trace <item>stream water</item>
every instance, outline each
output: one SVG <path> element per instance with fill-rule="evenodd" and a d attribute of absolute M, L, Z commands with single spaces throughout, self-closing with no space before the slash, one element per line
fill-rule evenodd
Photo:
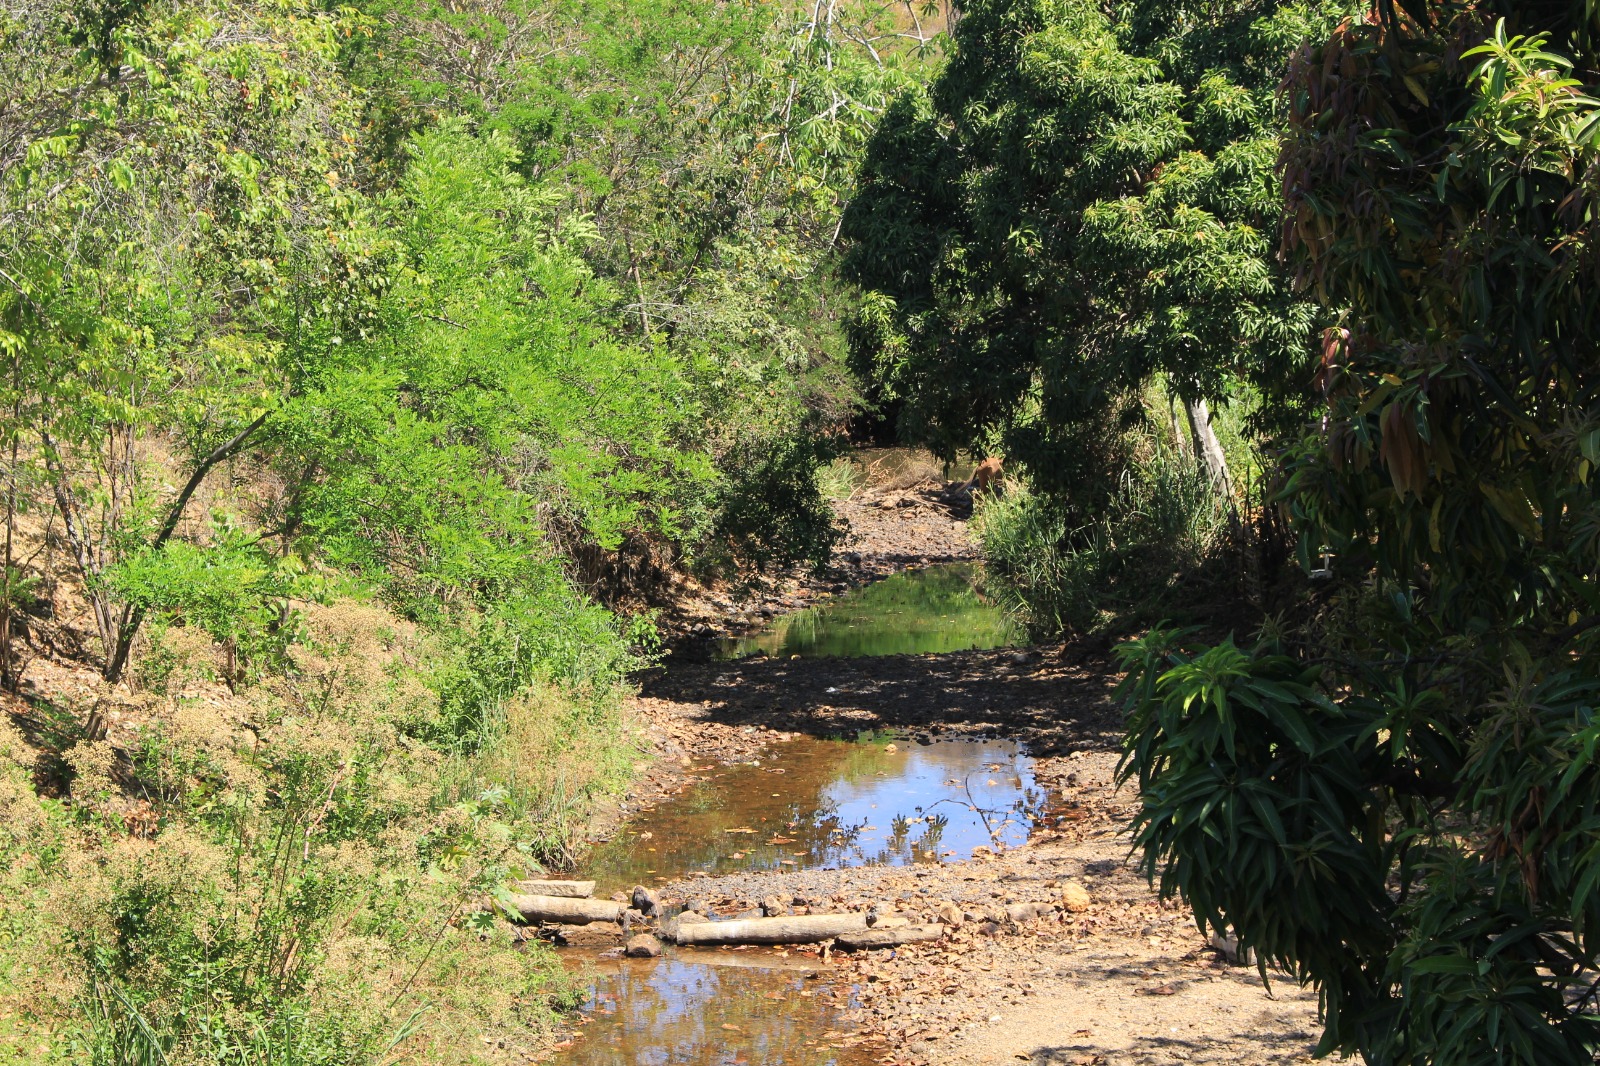
<path fill-rule="evenodd" d="M 1033 762 L 1014 741 L 954 739 L 919 742 L 867 735 L 854 741 L 802 738 L 770 748 L 757 763 L 704 769 L 697 783 L 652 810 L 641 812 L 624 831 L 592 852 L 584 864 L 585 876 L 595 878 L 600 894 L 679 878 L 697 871 L 719 874 L 750 870 L 833 868 L 968 859 L 976 846 L 1015 846 L 1025 841 L 1036 818 L 1043 813 L 1044 793 L 1033 784 Z"/>
<path fill-rule="evenodd" d="M 728 659 L 760 654 L 787 657 L 854 657 L 950 652 L 967 649 L 1005 647 L 1026 643 L 1027 632 L 982 592 L 981 568 L 971 563 L 950 563 L 907 571 L 832 598 L 812 608 L 781 616 L 756 634 L 720 641 L 717 654 Z"/>
<path fill-rule="evenodd" d="M 583 876 L 597 880 L 597 895 L 707 873 L 927 863 L 969 859 L 976 847 L 1021 844 L 1044 812 L 1045 793 L 1034 781 L 1033 759 L 1014 741 L 965 738 L 927 741 L 870 733 L 851 739 L 800 739 L 773 746 L 748 764 L 698 767 L 691 787 L 637 815 L 582 862 Z M 716 1066 L 865 1066 L 872 1058 L 848 1045 L 844 1015 L 853 991 L 812 960 L 773 953 L 674 949 L 656 960 L 596 960 L 593 952 L 564 949 L 566 964 L 590 977 L 591 990 L 583 1011 L 591 1020 L 557 1061 L 570 1066 L 709 1064 Z M 875 655 L 1003 646 L 1020 642 L 1023 636 L 982 596 L 976 568 L 960 564 L 902 574 L 775 622 L 766 631 L 724 647 L 724 654 Z"/>
<path fill-rule="evenodd" d="M 727 952 L 684 953 L 659 959 L 602 961 L 592 964 L 594 980 L 583 1010 L 593 1020 L 558 1061 L 593 1066 L 745 1066 L 865 1066 L 874 1059 L 841 1042 L 840 1014 L 851 992 L 848 986 L 839 987 L 813 962 L 783 959 L 769 954 L 748 956 Z"/>

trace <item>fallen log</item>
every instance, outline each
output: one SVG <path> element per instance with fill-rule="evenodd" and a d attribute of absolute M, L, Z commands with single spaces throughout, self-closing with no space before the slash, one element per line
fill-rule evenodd
<path fill-rule="evenodd" d="M 821 942 L 846 933 L 867 930 L 866 915 L 859 913 L 837 914 L 757 918 L 678 925 L 675 931 L 678 944 L 685 945 L 794 944 Z"/>
<path fill-rule="evenodd" d="M 840 949 L 849 950 L 895 947 L 910 943 L 941 940 L 944 936 L 947 928 L 940 924 L 915 926 L 911 925 L 886 928 L 877 928 L 840 934 L 835 940 L 834 946 Z"/>
<path fill-rule="evenodd" d="M 596 885 L 594 881 L 574 881 L 530 879 L 517 882 L 518 891 L 523 894 L 545 896 L 579 898 L 592 898 Z"/>
<path fill-rule="evenodd" d="M 530 894 L 514 894 L 511 898 L 512 905 L 521 913 L 524 922 L 531 924 L 545 923 L 579 925 L 595 922 L 616 922 L 620 920 L 624 909 L 622 905 L 612 901 Z"/>

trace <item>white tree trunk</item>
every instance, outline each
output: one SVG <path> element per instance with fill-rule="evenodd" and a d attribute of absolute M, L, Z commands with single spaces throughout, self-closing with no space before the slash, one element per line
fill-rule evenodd
<path fill-rule="evenodd" d="M 581 898 L 549 896 L 529 894 L 512 894 L 511 905 L 521 913 L 524 922 L 531 924 L 547 923 L 577 925 L 595 922 L 619 922 L 625 907 L 615 902 Z"/>
<path fill-rule="evenodd" d="M 679 945 L 795 944 L 820 942 L 846 933 L 865 932 L 868 927 L 864 912 L 806 916 L 772 917 L 679 925 L 674 933 Z"/>
<path fill-rule="evenodd" d="M 1203 399 L 1184 402 L 1196 455 L 1204 466 L 1214 488 L 1226 499 L 1231 500 L 1233 496 L 1233 488 L 1225 456 L 1211 423 L 1211 418 L 1207 405 Z"/>

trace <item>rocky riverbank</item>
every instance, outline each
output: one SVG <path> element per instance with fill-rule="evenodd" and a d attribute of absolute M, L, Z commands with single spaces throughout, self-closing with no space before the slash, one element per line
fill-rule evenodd
<path fill-rule="evenodd" d="M 655 807 L 731 764 L 769 761 L 792 739 L 890 731 L 909 745 L 957 736 L 1021 740 L 1035 756 L 1033 779 L 1048 795 L 1031 836 L 1022 847 L 978 849 L 969 861 L 689 876 L 650 884 L 624 923 L 549 928 L 543 934 L 599 954 L 621 955 L 642 931 L 685 908 L 715 919 L 850 914 L 878 929 L 932 929 L 936 937 L 874 950 L 837 951 L 837 937 L 823 943 L 681 948 L 637 940 L 640 954 L 663 950 L 679 959 L 796 967 L 819 978 L 810 994 L 832 1002 L 841 1027 L 816 1046 L 834 1049 L 839 1061 L 926 1066 L 1030 1062 L 1055 1066 L 1288 1063 L 1306 1060 L 1316 1037 L 1315 998 L 1284 977 L 1271 985 L 1206 941 L 1180 906 L 1160 902 L 1130 860 L 1126 835 L 1137 797 L 1114 783 L 1123 723 L 1111 696 L 1116 674 L 1106 656 L 1078 648 L 1049 647 L 850 659 L 753 658 L 725 663 L 678 657 L 644 677 L 634 711 L 655 756 L 614 821 L 595 831 L 596 840 L 627 832 L 647 847 Z M 966 499 L 947 482 L 876 485 L 840 505 L 855 538 L 830 574 L 792 580 L 780 598 L 744 603 L 709 595 L 700 623 L 709 632 L 734 632 L 838 589 L 922 563 L 972 558 Z"/>

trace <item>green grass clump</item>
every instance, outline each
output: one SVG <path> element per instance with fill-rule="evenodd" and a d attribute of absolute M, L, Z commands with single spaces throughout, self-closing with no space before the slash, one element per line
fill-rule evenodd
<path fill-rule="evenodd" d="M 1015 483 L 1007 495 L 982 502 L 975 518 L 976 532 L 989 569 L 989 589 L 1039 637 L 1080 636 L 1115 631 L 1182 613 L 1186 605 L 1203 599 L 1212 582 L 1203 565 L 1225 541 L 1229 527 L 1227 508 L 1192 461 L 1159 442 L 1152 442 L 1140 459 L 1125 470 L 1108 506 L 1089 522 L 1074 526 L 1049 499 Z"/>

